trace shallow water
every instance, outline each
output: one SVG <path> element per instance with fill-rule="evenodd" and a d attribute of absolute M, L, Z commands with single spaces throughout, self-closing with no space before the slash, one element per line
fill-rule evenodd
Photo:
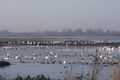
<path fill-rule="evenodd" d="M 99 54 L 106 56 L 108 55 L 107 52 L 108 50 L 106 49 L 112 49 L 108 51 L 110 52 L 110 54 L 115 60 L 119 61 L 120 54 L 120 50 L 119 48 L 109 47 L 81 47 L 57 46 L 4 46 L 0 47 L 0 59 L 4 59 L 7 57 L 6 61 L 12 62 L 10 63 L 13 64 L 8 67 L 2 68 L 0 68 L 0 74 L 4 76 L 8 79 L 11 79 L 17 76 L 18 75 L 20 75 L 24 77 L 28 75 L 35 76 L 41 74 L 45 74 L 43 75 L 48 76 L 54 79 L 61 79 L 65 78 L 63 76 L 65 73 L 66 69 L 64 68 L 65 66 L 70 67 L 71 67 L 71 65 L 66 63 L 70 62 L 68 63 L 70 63 L 78 61 L 78 62 L 80 61 L 82 63 L 78 63 L 72 64 L 72 77 L 73 76 L 77 74 L 82 74 L 82 73 L 86 74 L 89 72 L 90 72 L 90 74 L 93 69 L 92 60 L 89 58 L 92 56 L 89 56 L 90 54 L 95 55 L 96 51 L 96 48 L 100 48 L 98 50 Z M 110 75 L 111 77 L 112 73 L 117 66 L 118 65 L 109 65 L 106 67 L 102 65 L 103 67 L 99 73 L 98 76 L 98 80 L 110 80 Z M 22 58 L 15 58 L 19 56 Z M 51 63 L 54 61 L 56 61 L 55 63 Z M 44 64 L 41 64 L 41 62 L 44 62 Z M 85 63 L 88 62 L 88 64 L 82 64 Z M 65 64 L 64 62 L 65 60 L 66 62 Z M 56 54 L 56 58 L 55 56 Z M 35 60 L 34 58 L 35 56 Z M 49 65 L 48 63 L 49 61 Z"/>

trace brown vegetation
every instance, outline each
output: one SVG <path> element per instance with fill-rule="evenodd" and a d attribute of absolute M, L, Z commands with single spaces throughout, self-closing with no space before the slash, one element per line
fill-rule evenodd
<path fill-rule="evenodd" d="M 120 64 L 119 66 L 115 71 L 112 76 L 112 80 L 120 80 Z"/>

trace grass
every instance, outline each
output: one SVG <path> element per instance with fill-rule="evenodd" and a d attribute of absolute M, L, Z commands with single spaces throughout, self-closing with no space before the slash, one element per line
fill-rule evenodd
<path fill-rule="evenodd" d="M 28 75 L 28 76 L 23 78 L 23 77 L 18 75 L 16 78 L 12 79 L 13 80 L 52 80 L 48 77 L 43 76 L 45 75 L 39 75 L 35 77 L 32 77 Z M 1 76 L 0 75 L 0 80 L 7 80 L 7 79 Z"/>

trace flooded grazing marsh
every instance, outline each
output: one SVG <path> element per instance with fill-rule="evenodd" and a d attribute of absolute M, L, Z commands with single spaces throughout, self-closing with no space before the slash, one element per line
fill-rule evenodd
<path fill-rule="evenodd" d="M 117 38 L 109 40 L 103 39 L 105 40 L 99 39 L 101 40 L 95 39 L 91 39 L 87 38 L 80 40 L 78 38 L 69 40 L 70 39 L 65 39 L 59 38 L 61 39 L 56 39 L 50 40 L 52 39 L 46 40 L 37 40 L 37 43 L 39 42 L 39 44 L 35 44 L 33 43 L 36 43 L 35 40 L 31 41 L 33 40 L 24 39 L 24 43 L 26 41 L 30 43 L 28 44 L 17 44 L 23 42 L 22 39 L 16 41 L 11 39 L 11 41 L 7 39 L 7 41 L 3 41 L 3 43 L 1 43 L 5 45 L 0 46 L 0 60 L 2 61 L 6 61 L 11 63 L 12 64 L 6 67 L 0 67 L 0 75 L 1 75 L 7 79 L 12 79 L 19 75 L 23 77 L 25 77 L 29 75 L 33 77 L 37 75 L 44 75 L 47 77 L 49 77 L 54 80 L 73 80 L 76 78 L 80 78 L 84 80 L 93 80 L 92 78 L 99 80 L 110 80 L 115 70 L 118 66 L 120 62 L 120 53 L 119 38 Z M 15 44 L 13 43 L 16 42 Z"/>
<path fill-rule="evenodd" d="M 0 68 L 0 74 L 8 79 L 12 79 L 18 75 L 25 77 L 28 75 L 33 76 L 44 74 L 46 76 L 51 78 L 55 80 L 64 80 L 67 78 L 72 80 L 75 76 L 79 76 L 83 75 L 84 80 L 88 80 L 91 78 L 93 70 L 95 69 L 95 67 L 96 63 L 98 68 L 97 71 L 98 71 L 96 75 L 98 80 L 110 80 L 111 78 L 111 76 L 118 65 L 120 61 L 120 47 L 108 46 L 62 46 L 56 45 L 52 46 L 38 45 L 23 45 L 25 46 L 19 45 L 9 45 L 7 46 L 1 46 L 0 49 L 0 58 L 1 60 L 10 62 L 11 64 L 10 66 L 2 68 Z"/>

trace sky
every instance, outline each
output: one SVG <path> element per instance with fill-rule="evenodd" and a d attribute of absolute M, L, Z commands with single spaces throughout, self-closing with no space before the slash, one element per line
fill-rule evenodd
<path fill-rule="evenodd" d="M 119 30 L 120 28 L 120 0 L 0 0 L 0 30 L 9 30 L 13 32 L 31 32 L 36 31 L 55 30 L 61 30 L 64 28 L 70 28 L 74 30 L 74 29 L 81 28 L 86 29 L 90 28 L 94 29 L 97 28 L 101 28 L 107 30 L 107 29 L 112 30 Z"/>

